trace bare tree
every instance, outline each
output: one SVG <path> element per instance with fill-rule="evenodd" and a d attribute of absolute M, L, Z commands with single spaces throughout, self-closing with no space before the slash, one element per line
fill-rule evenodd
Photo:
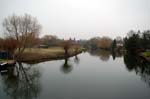
<path fill-rule="evenodd" d="M 0 38 L 0 51 L 3 47 L 3 40 L 4 39 Z"/>
<path fill-rule="evenodd" d="M 28 41 L 32 39 L 30 39 L 32 34 L 37 35 L 38 35 L 40 31 L 41 27 L 41 26 L 38 22 L 36 18 L 31 16 L 27 14 L 25 14 L 22 16 L 18 16 L 14 14 L 14 15 L 8 17 L 4 19 L 3 24 L 4 30 L 4 34 L 8 37 L 10 37 L 16 39 L 19 44 L 18 45 L 18 54 L 21 54 L 23 52 L 27 45 L 27 43 L 29 43 Z"/>
<path fill-rule="evenodd" d="M 32 67 L 27 65 L 24 67 L 22 63 L 17 63 L 16 65 L 12 67 L 8 67 L 8 71 L 5 76 L 2 77 L 2 80 L 1 80 L 4 86 L 3 89 L 4 91 L 7 95 L 8 96 L 12 99 L 36 99 L 40 93 L 41 91 L 41 87 L 39 79 L 41 75 L 38 69 L 34 68 L 30 68 Z"/>
<path fill-rule="evenodd" d="M 72 44 L 73 43 L 69 40 L 65 40 L 64 43 L 63 41 L 61 46 L 63 47 L 63 48 L 65 52 L 65 57 L 68 58 L 69 54 L 69 49 L 71 48 Z"/>
<path fill-rule="evenodd" d="M 34 34 L 36 33 L 31 33 L 28 37 L 28 41 L 26 43 L 26 47 L 30 48 L 34 47 L 34 46 L 39 44 L 40 42 L 40 40 L 38 36 L 36 35 Z"/>
<path fill-rule="evenodd" d="M 14 57 L 14 53 L 16 49 L 18 44 L 16 40 L 12 38 L 6 38 L 5 40 L 4 38 L 2 45 L 3 43 L 2 49 L 5 50 L 9 51 L 9 53 L 10 53 L 12 57 Z"/>

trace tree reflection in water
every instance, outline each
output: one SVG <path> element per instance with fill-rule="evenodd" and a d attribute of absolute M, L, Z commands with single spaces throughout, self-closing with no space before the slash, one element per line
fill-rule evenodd
<path fill-rule="evenodd" d="M 141 76 L 141 79 L 146 82 L 149 86 L 150 88 L 150 63 L 147 62 L 147 61 L 136 55 L 134 55 L 130 53 L 126 53 L 124 56 L 124 63 L 126 64 L 126 68 L 131 72 L 131 71 L 135 71 L 136 74 Z"/>
<path fill-rule="evenodd" d="M 110 59 L 110 55 L 111 55 L 110 51 L 101 50 L 99 53 L 100 53 L 100 59 L 103 61 L 108 61 Z"/>
<path fill-rule="evenodd" d="M 116 50 L 112 50 L 111 52 L 113 60 L 114 60 L 118 57 L 122 57 L 123 55 L 123 51 L 119 50 L 118 51 Z"/>
<path fill-rule="evenodd" d="M 73 66 L 69 63 L 68 62 L 68 58 L 65 58 L 65 62 L 64 63 L 61 67 L 61 71 L 65 74 L 66 74 L 70 73 L 73 69 Z"/>
<path fill-rule="evenodd" d="M 126 53 L 124 56 L 124 62 L 129 72 L 130 71 L 135 71 L 136 74 L 142 77 L 141 78 L 141 79 L 146 82 L 149 86 L 150 88 L 150 63 L 146 62 L 145 60 L 140 57 L 136 55 L 134 55 L 130 53 Z M 117 59 L 115 58 L 117 57 L 121 57 L 123 56 L 123 52 L 115 51 L 112 52 L 104 50 L 91 50 L 89 53 L 94 56 L 96 56 L 101 57 L 99 58 L 103 61 L 108 61 L 110 57 L 111 53 L 112 55 L 113 60 Z"/>
<path fill-rule="evenodd" d="M 110 57 L 111 53 L 110 51 L 104 50 L 92 50 L 91 49 L 90 54 L 94 56 L 98 56 L 100 59 L 100 60 L 104 61 L 108 61 Z"/>
<path fill-rule="evenodd" d="M 38 70 L 34 68 L 34 69 L 29 68 L 32 66 L 29 66 L 25 67 L 21 64 L 23 63 L 17 63 L 16 66 L 8 68 L 8 72 L 7 74 L 2 76 L 2 78 L 4 85 L 4 90 L 7 94 L 9 96 L 13 99 L 30 99 L 37 98 L 39 94 L 41 89 L 39 81 L 40 74 Z"/>
<path fill-rule="evenodd" d="M 115 60 L 117 56 L 118 57 L 122 57 L 123 56 L 123 52 L 116 51 L 112 51 L 112 52 L 108 50 L 105 50 L 99 49 L 97 50 L 90 50 L 89 53 L 93 56 L 97 56 L 101 59 L 99 60 L 105 61 L 109 61 L 111 54 L 113 59 L 114 60 Z"/>
<path fill-rule="evenodd" d="M 77 55 L 76 55 L 74 59 L 74 62 L 77 64 L 79 64 L 80 60 Z"/>
<path fill-rule="evenodd" d="M 72 69 L 73 71 L 73 66 L 74 65 L 70 64 L 69 59 L 68 57 L 65 57 L 63 65 L 61 67 L 61 71 L 65 74 L 71 73 Z M 79 64 L 80 60 L 78 56 L 76 55 L 74 59 L 74 63 Z"/>

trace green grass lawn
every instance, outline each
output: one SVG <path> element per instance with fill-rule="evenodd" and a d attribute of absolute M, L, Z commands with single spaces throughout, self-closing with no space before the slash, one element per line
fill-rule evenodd
<path fill-rule="evenodd" d="M 5 59 L 0 59 L 0 63 L 7 62 L 9 62 L 13 60 Z"/>
<path fill-rule="evenodd" d="M 150 57 L 150 52 L 144 52 L 143 54 L 145 55 L 143 56 Z"/>
<path fill-rule="evenodd" d="M 1 59 L 0 58 L 0 62 L 5 62 L 7 60 Z"/>

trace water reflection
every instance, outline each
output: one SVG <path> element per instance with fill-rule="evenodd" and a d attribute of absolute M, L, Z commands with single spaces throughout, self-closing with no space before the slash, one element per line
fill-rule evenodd
<path fill-rule="evenodd" d="M 98 56 L 100 59 L 100 60 L 104 61 L 108 61 L 110 57 L 111 53 L 110 51 L 104 50 L 90 50 L 89 53 L 94 56 Z"/>
<path fill-rule="evenodd" d="M 4 74 L 6 75 L 2 75 L 3 87 L 4 92 L 13 99 L 30 99 L 37 98 L 39 94 L 41 89 L 40 85 L 40 81 L 39 80 L 40 74 L 38 70 L 34 68 L 35 69 L 31 69 L 31 66 L 28 66 L 24 67 L 22 63 L 17 63 L 17 65 L 13 67 L 9 67 L 8 70 L 9 71 Z M 3 98 L 5 98 L 4 96 Z"/>
<path fill-rule="evenodd" d="M 118 57 L 122 57 L 123 55 L 123 51 L 117 50 L 119 51 L 113 50 L 111 52 L 113 60 L 114 60 Z"/>
<path fill-rule="evenodd" d="M 141 79 L 146 82 L 149 86 L 150 88 L 150 63 L 148 63 L 148 62 L 144 60 L 140 57 L 136 55 L 134 55 L 130 53 L 126 53 L 124 56 L 124 62 L 126 66 L 127 69 L 131 72 L 131 71 L 135 71 L 136 74 L 142 77 L 141 78 Z"/>
<path fill-rule="evenodd" d="M 68 58 L 65 58 L 65 61 L 61 67 L 61 71 L 65 74 L 66 74 L 70 73 L 73 69 L 73 66 L 69 63 Z"/>
<path fill-rule="evenodd" d="M 123 52 L 116 51 L 112 51 L 99 49 L 100 50 L 90 50 L 89 53 L 93 56 L 97 56 L 101 59 L 99 60 L 105 61 L 109 61 L 111 54 L 114 61 L 115 60 L 117 56 L 118 57 L 122 57 L 123 56 Z"/>
<path fill-rule="evenodd" d="M 78 56 L 76 55 L 74 59 L 74 62 L 77 64 L 79 64 L 80 60 Z"/>
<path fill-rule="evenodd" d="M 135 71 L 135 73 L 141 77 L 141 79 L 145 82 L 150 86 L 150 63 L 148 63 L 148 62 L 144 60 L 140 57 L 136 55 L 134 55 L 131 53 L 127 53 L 123 55 L 123 52 L 119 51 L 114 51 L 98 50 L 90 50 L 89 53 L 94 56 L 96 56 L 100 58 L 100 60 L 104 61 L 108 61 L 109 60 L 111 55 L 112 55 L 112 59 L 115 60 L 116 60 L 117 57 L 121 57 L 124 56 L 123 59 L 124 57 L 124 62 L 128 71 L 131 72 L 131 71 Z"/>
<path fill-rule="evenodd" d="M 54 99 L 56 95 L 56 99 L 60 97 L 68 98 L 68 96 L 75 98 L 76 97 L 88 99 L 86 98 L 91 97 L 96 97 L 100 98 L 104 95 L 112 97 L 117 98 L 118 94 L 122 97 L 135 97 L 135 95 L 142 96 L 148 95 L 149 91 L 148 87 L 143 84 L 143 81 L 147 83 L 150 87 L 150 64 L 141 59 L 141 58 L 131 54 L 126 54 L 121 58 L 116 58 L 121 56 L 122 54 L 115 53 L 102 51 L 101 52 L 97 51 L 93 52 L 93 50 L 90 55 L 87 53 L 81 55 L 73 57 L 69 59 L 65 58 L 63 62 L 61 61 L 55 61 L 43 63 L 38 66 L 32 67 L 34 66 L 29 66 L 25 64 L 19 63 L 14 67 L 8 69 L 8 72 L 1 76 L 2 80 L 0 84 L 2 83 L 3 90 L 1 96 L 2 94 L 2 99 L 7 99 L 4 93 L 6 93 L 10 98 L 15 99 L 34 99 L 36 98 L 41 99 L 50 98 Z M 105 62 L 101 62 L 99 59 L 100 56 L 106 56 L 109 61 Z M 66 76 L 60 76 L 63 74 L 67 74 L 71 77 L 70 82 L 66 81 Z M 130 72 L 134 72 L 141 77 L 142 81 L 135 75 L 130 74 Z M 44 70 L 41 77 L 40 69 Z M 97 57 L 97 59 L 92 57 L 91 54 Z M 115 61 L 112 61 L 111 53 Z M 124 71 L 124 63 L 128 71 L 125 69 Z M 78 70 L 74 72 L 74 68 L 78 68 Z M 126 90 L 121 91 L 124 87 Z M 73 75 L 69 75 L 72 71 Z M 70 92 L 76 94 L 69 94 Z M 98 93 L 102 91 L 104 93 Z M 42 88 L 44 90 L 41 90 L 41 86 Z M 124 57 L 124 62 L 123 60 Z M 68 80 L 68 75 L 67 78 Z M 140 94 L 137 93 L 142 93 Z"/>
<path fill-rule="evenodd" d="M 64 62 L 62 65 L 60 70 L 65 74 L 71 73 L 71 72 L 73 69 L 73 65 L 70 63 L 69 58 L 70 57 L 65 57 Z M 75 64 L 79 64 L 80 60 L 80 59 L 76 54 L 74 57 L 74 62 Z"/>

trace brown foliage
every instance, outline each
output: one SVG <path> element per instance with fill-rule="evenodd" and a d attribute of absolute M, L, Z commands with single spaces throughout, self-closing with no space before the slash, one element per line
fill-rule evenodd
<path fill-rule="evenodd" d="M 62 45 L 65 50 L 67 50 L 71 47 L 72 43 L 70 40 L 66 40 L 62 42 Z"/>
<path fill-rule="evenodd" d="M 3 40 L 4 39 L 0 38 L 0 51 L 2 49 L 3 45 Z"/>
<path fill-rule="evenodd" d="M 111 39 L 108 37 L 102 37 L 98 42 L 98 47 L 104 49 L 109 49 L 110 48 L 112 43 L 112 39 Z"/>
<path fill-rule="evenodd" d="M 2 50 L 6 50 L 10 52 L 12 55 L 16 49 L 18 45 L 18 44 L 17 40 L 16 40 L 12 38 L 8 38 L 4 39 L 1 43 L 1 48 Z"/>

